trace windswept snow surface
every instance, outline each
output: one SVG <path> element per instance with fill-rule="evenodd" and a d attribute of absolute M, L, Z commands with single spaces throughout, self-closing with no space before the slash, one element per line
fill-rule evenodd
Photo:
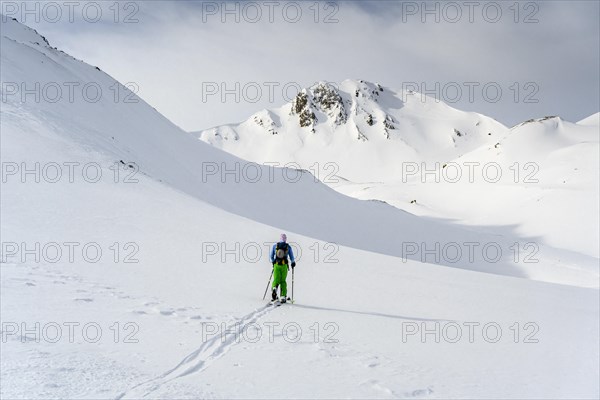
<path fill-rule="evenodd" d="M 588 398 L 598 398 L 598 330 L 599 298 L 597 289 L 523 279 L 531 271 L 506 259 L 488 267 L 493 274 L 474 273 L 487 265 L 480 262 L 453 268 L 398 257 L 398 242 L 413 240 L 497 241 L 506 246 L 515 238 L 459 226 L 439 219 L 418 217 L 384 204 L 350 199 L 324 186 L 306 172 L 297 183 L 281 178 L 287 170 L 272 169 L 273 181 L 254 182 L 202 178 L 203 163 L 242 167 L 248 164 L 189 136 L 141 101 L 129 104 L 122 99 L 130 95 L 122 86 L 117 101 L 113 98 L 115 81 L 107 75 L 46 45 L 39 35 L 13 20 L 2 23 L 1 53 L 3 92 L 0 141 L 3 172 L 0 202 L 2 261 L 0 265 L 2 332 L 0 386 L 1 398 Z M 265 244 L 275 241 L 283 227 L 300 256 L 294 277 L 294 303 L 271 309 L 261 298 L 270 271 Z M 8 83 L 97 82 L 104 90 L 100 101 L 23 101 L 3 90 Z M 543 262 L 533 268 L 562 272 L 565 258 L 589 265 L 589 258 L 545 246 L 544 257 L 560 257 L 557 267 Z M 558 280 L 589 283 L 589 271 L 575 271 L 572 278 L 561 275 Z M 20 175 L 23 167 L 33 168 L 40 164 L 39 183 L 33 174 Z M 73 163 L 73 180 L 63 163 Z M 62 176 L 53 184 L 57 164 Z"/>

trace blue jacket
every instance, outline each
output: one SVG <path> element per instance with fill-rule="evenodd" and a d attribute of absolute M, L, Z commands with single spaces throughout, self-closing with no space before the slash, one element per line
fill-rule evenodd
<path fill-rule="evenodd" d="M 276 250 L 277 244 L 282 243 L 280 242 L 275 244 L 274 244 L 271 250 L 270 257 L 271 263 L 274 263 L 276 259 Z M 288 244 L 288 255 L 293 263 L 294 261 L 295 263 L 295 258 L 293 253 L 292 246 Z"/>

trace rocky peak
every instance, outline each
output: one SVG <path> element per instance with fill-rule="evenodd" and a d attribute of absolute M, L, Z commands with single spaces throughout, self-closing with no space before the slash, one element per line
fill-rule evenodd
<path fill-rule="evenodd" d="M 298 93 L 292 102 L 291 111 L 291 115 L 297 115 L 299 119 L 299 125 L 302 127 L 311 127 L 313 132 L 315 123 L 319 121 L 316 116 L 316 112 L 324 113 L 329 118 L 331 118 L 334 126 L 338 126 L 344 124 L 347 120 L 347 114 L 342 97 L 337 88 L 328 83 L 321 82 L 313 86 Z"/>
<path fill-rule="evenodd" d="M 292 102 L 291 115 L 297 115 L 299 119 L 299 127 L 311 127 L 312 132 L 315 132 L 314 126 L 317 121 L 316 116 L 314 112 L 314 106 L 305 88 L 302 91 L 298 93 Z"/>
<path fill-rule="evenodd" d="M 347 121 L 347 114 L 342 97 L 339 93 L 337 88 L 327 83 L 320 83 L 311 88 L 314 102 L 319 108 L 323 112 L 334 119 L 334 125 L 341 125 Z"/>
<path fill-rule="evenodd" d="M 390 131 L 395 130 L 396 120 L 384 110 L 378 102 L 380 95 L 384 92 L 384 88 L 379 84 L 360 80 L 346 80 L 338 86 L 325 82 L 320 82 L 299 92 L 291 104 L 290 115 L 298 116 L 298 123 L 300 127 L 310 127 L 312 132 L 316 132 L 318 123 L 325 123 L 334 128 L 347 124 L 355 125 L 355 130 L 359 132 L 357 136 L 361 140 L 367 139 L 366 133 L 362 133 L 356 121 L 363 121 L 367 125 L 366 129 L 379 130 L 386 138 L 390 139 Z M 318 121 L 323 113 L 328 120 Z"/>

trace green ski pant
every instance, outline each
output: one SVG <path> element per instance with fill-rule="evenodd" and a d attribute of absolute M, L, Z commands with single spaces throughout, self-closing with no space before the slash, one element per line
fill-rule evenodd
<path fill-rule="evenodd" d="M 273 278 L 272 289 L 276 289 L 280 285 L 280 297 L 287 297 L 287 285 L 286 281 L 288 270 L 288 264 L 275 264 L 273 268 Z"/>

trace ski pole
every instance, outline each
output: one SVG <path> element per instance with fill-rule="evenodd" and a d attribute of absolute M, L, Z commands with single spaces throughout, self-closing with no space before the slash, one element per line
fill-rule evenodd
<path fill-rule="evenodd" d="M 292 276 L 291 297 L 291 302 L 294 303 L 294 268 L 292 268 Z"/>
<path fill-rule="evenodd" d="M 273 269 L 272 268 L 271 274 L 269 278 L 269 280 L 263 296 L 263 301 L 265 298 L 267 293 L 272 277 L 273 273 Z"/>

